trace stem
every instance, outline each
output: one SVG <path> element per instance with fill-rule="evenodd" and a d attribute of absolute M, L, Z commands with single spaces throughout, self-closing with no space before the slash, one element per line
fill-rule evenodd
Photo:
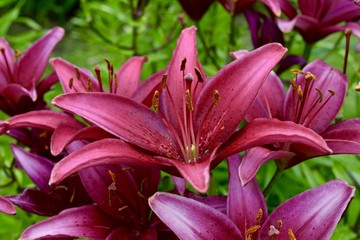
<path fill-rule="evenodd" d="M 270 192 L 270 191 L 274 184 L 281 175 L 283 171 L 283 168 L 282 168 L 278 166 L 277 167 L 277 168 L 273 176 L 268 184 L 265 188 L 263 192 L 265 198 L 267 198 Z"/>
<path fill-rule="evenodd" d="M 313 44 L 309 44 L 307 42 L 304 48 L 303 55 L 303 56 L 306 61 L 308 61 L 311 54 L 311 49 L 312 51 Z"/>
<path fill-rule="evenodd" d="M 137 38 L 138 34 L 137 27 L 135 26 L 133 27 L 132 42 L 133 54 L 134 56 L 137 55 Z"/>
<path fill-rule="evenodd" d="M 229 35 L 229 39 L 227 48 L 227 52 L 230 53 L 232 51 L 233 47 L 235 44 L 234 34 L 235 30 L 235 15 L 233 14 L 231 14 L 230 24 L 229 28 L 230 30 Z M 226 62 L 228 63 L 230 60 L 228 55 Z"/>
<path fill-rule="evenodd" d="M 346 74 L 347 69 L 348 55 L 349 53 L 350 39 L 352 32 L 350 29 L 346 28 L 344 32 L 346 39 L 345 55 L 344 58 L 343 73 Z"/>
<path fill-rule="evenodd" d="M 206 52 L 208 57 L 209 57 L 212 63 L 219 69 L 220 69 L 220 67 L 218 63 L 216 62 L 216 58 L 213 56 L 209 47 L 206 43 L 206 42 L 201 30 L 200 31 L 200 26 L 197 21 L 196 25 L 198 29 L 198 32 L 197 33 L 202 44 L 205 49 Z"/>

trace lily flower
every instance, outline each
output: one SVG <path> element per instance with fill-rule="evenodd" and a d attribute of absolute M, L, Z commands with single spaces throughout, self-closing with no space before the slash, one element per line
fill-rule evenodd
<path fill-rule="evenodd" d="M 278 43 L 266 45 L 229 64 L 210 80 L 206 78 L 196 57 L 195 33 L 196 27 L 183 30 L 172 58 L 162 82 L 163 90 L 161 94 L 156 90 L 153 96 L 153 109 L 128 98 L 112 94 L 96 93 L 71 93 L 58 96 L 52 101 L 55 105 L 64 110 L 77 114 L 120 139 L 104 139 L 93 142 L 66 157 L 54 167 L 50 183 L 57 183 L 67 176 L 84 168 L 104 164 L 135 164 L 160 166 L 164 171 L 179 174 L 193 186 L 198 192 L 205 192 L 208 188 L 210 176 L 210 167 L 216 166 L 220 161 L 235 152 L 217 151 L 223 145 L 227 145 L 227 141 L 236 130 L 255 98 L 266 77 L 287 50 Z M 284 134 L 283 127 L 271 130 L 278 136 L 274 139 L 272 134 L 263 135 L 258 122 L 247 127 L 247 132 L 237 131 L 239 135 L 237 145 L 230 150 L 238 152 L 254 146 L 262 145 L 283 138 L 287 138 L 289 134 Z M 291 123 L 288 129 L 296 132 L 303 142 L 324 152 L 330 151 L 323 140 L 317 134 L 308 131 L 304 128 L 292 129 L 296 125 Z M 260 133 L 257 138 L 248 138 L 256 132 Z M 310 134 L 314 141 L 308 141 Z"/>
<path fill-rule="evenodd" d="M 289 32 L 293 29 L 296 29 L 301 35 L 306 43 L 311 44 L 316 42 L 335 32 L 344 31 L 347 26 L 341 23 L 355 20 L 360 18 L 360 12 L 358 7 L 350 0 L 324 0 L 320 1 L 308 0 L 298 0 L 297 2 L 300 12 L 298 13 L 293 5 L 289 1 L 285 0 L 281 3 L 283 12 L 284 12 L 290 20 L 278 19 L 279 28 L 284 32 Z"/>
<path fill-rule="evenodd" d="M 211 207 L 188 198 L 170 193 L 155 193 L 149 200 L 150 207 L 158 217 L 181 239 L 271 239 L 329 239 L 347 206 L 354 194 L 355 189 L 342 180 L 335 180 L 299 194 L 278 206 L 272 213 L 268 216 L 265 200 L 254 178 L 247 186 L 241 186 L 237 172 L 241 157 L 233 156 L 229 161 L 229 190 L 227 210 L 227 216 Z"/>
<path fill-rule="evenodd" d="M 344 100 L 348 84 L 348 79 L 343 73 L 320 60 L 317 60 L 304 67 L 302 71 L 296 71 L 296 77 L 292 80 L 287 95 L 280 79 L 275 74 L 271 74 L 260 91 L 256 101 L 250 109 L 245 119 L 249 122 L 261 119 L 266 122 L 277 118 L 283 122 L 291 121 L 312 130 L 321 136 L 331 149 L 333 154 L 360 154 L 360 133 L 359 129 L 360 123 L 360 118 L 345 120 L 332 124 L 340 109 Z M 329 155 L 305 147 L 300 143 L 288 143 L 279 141 L 277 144 L 266 145 L 248 150 L 240 166 L 239 172 L 241 180 L 244 184 L 254 177 L 257 171 L 262 164 L 271 159 L 277 159 L 280 168 L 284 169 L 295 165 L 307 159 L 319 156 Z"/>
<path fill-rule="evenodd" d="M 108 165 L 85 169 L 79 172 L 85 187 L 96 205 L 89 205 L 68 209 L 55 216 L 35 224 L 31 226 L 22 233 L 21 239 L 36 239 L 46 237 L 79 237 L 97 239 L 156 239 L 160 238 L 167 239 L 176 239 L 175 235 L 154 216 L 150 217 L 150 208 L 148 204 L 148 198 L 156 192 L 161 178 L 159 169 L 144 167 L 133 167 L 122 165 Z"/>
<path fill-rule="evenodd" d="M 62 38 L 64 34 L 64 30 L 59 27 L 55 27 L 47 32 L 44 36 L 35 42 L 33 44 L 24 54 L 14 53 L 7 41 L 1 37 L 0 42 L 0 109 L 11 116 L 33 110 L 39 109 L 43 109 L 46 104 L 42 98 L 46 91 L 57 81 L 56 76 L 52 74 L 50 75 L 41 82 L 41 77 L 45 70 L 51 53 L 57 44 Z"/>

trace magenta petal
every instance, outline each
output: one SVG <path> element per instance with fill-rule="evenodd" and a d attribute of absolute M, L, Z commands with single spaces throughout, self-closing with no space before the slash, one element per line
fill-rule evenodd
<path fill-rule="evenodd" d="M 297 239 L 329 239 L 347 206 L 354 194 L 355 189 L 347 184 L 346 182 L 339 180 L 334 180 L 302 193 L 290 199 L 282 204 L 272 212 L 262 227 L 260 233 L 260 239 L 269 239 L 268 233 L 271 225 L 277 226 L 278 219 L 282 221 L 282 225 L 280 229 L 280 234 L 276 237 L 282 239 L 288 239 L 288 230 L 291 229 Z"/>
<path fill-rule="evenodd" d="M 149 198 L 149 204 L 152 209 L 159 218 L 181 239 L 187 240 L 198 239 L 236 239 L 240 240 L 244 238 L 240 231 L 232 221 L 220 212 L 204 204 L 188 198 L 173 194 L 165 193 L 158 193 Z"/>
<path fill-rule="evenodd" d="M 67 114 L 59 112 L 47 110 L 41 110 L 37 111 L 32 111 L 27 113 L 21 114 L 14 116 L 3 122 L 0 122 L 0 132 L 3 133 L 12 128 L 26 127 L 30 127 L 43 129 L 48 130 L 54 130 L 58 125 L 62 123 L 66 123 L 75 126 L 80 127 L 84 126 L 80 122 L 75 119 Z"/>
<path fill-rule="evenodd" d="M 27 228 L 22 234 L 20 238 L 22 240 L 38 239 L 39 238 L 62 237 L 66 236 L 99 239 L 105 239 L 106 237 L 111 231 L 114 221 L 111 219 L 96 206 L 88 205 L 81 207 L 68 209 L 63 211 L 57 215 L 37 223 Z"/>
<path fill-rule="evenodd" d="M 147 58 L 143 57 L 135 56 L 125 62 L 121 67 L 116 74 L 117 79 L 117 83 L 116 85 L 114 81 L 112 84 L 113 84 L 112 88 L 114 92 L 119 95 L 126 97 L 130 97 L 135 93 L 136 89 L 140 86 L 141 74 L 142 67 Z M 116 89 L 114 88 L 117 87 Z"/>
<path fill-rule="evenodd" d="M 25 52 L 17 63 L 16 67 L 15 76 L 15 82 L 18 83 L 27 89 L 32 93 L 32 99 L 35 100 L 36 98 L 36 92 L 34 91 L 36 83 L 39 81 L 47 66 L 49 57 L 51 53 L 57 44 L 62 38 L 64 34 L 64 30 L 60 27 L 55 27 L 47 32 L 43 37 L 38 40 Z"/>
<path fill-rule="evenodd" d="M 53 67 L 56 73 L 59 78 L 64 93 L 77 92 L 88 92 L 89 82 L 90 80 L 92 91 L 98 92 L 100 90 L 98 81 L 94 78 L 90 71 L 86 69 L 80 68 L 67 61 L 60 58 L 52 58 L 50 61 L 51 66 Z M 79 76 L 75 73 L 78 68 Z"/>
<path fill-rule="evenodd" d="M 229 178 L 229 189 L 227 203 L 227 214 L 230 219 L 234 222 L 243 234 L 245 235 L 246 230 L 255 225 L 261 225 L 267 217 L 267 208 L 265 200 L 256 180 L 257 179 L 253 179 L 246 187 L 241 186 L 241 184 L 238 173 L 238 168 L 242 158 L 238 155 L 234 155 L 228 158 Z M 257 222 L 256 220 L 260 210 L 261 210 L 262 214 L 262 218 Z"/>
<path fill-rule="evenodd" d="M 328 128 L 320 135 L 324 138 L 328 145 L 332 150 L 334 154 L 360 154 L 360 117 L 355 119 L 350 119 L 342 121 L 332 125 Z"/>
<path fill-rule="evenodd" d="M 278 17 L 281 15 L 281 10 L 279 0 L 261 0 L 264 4 L 268 6 L 273 13 Z"/>
<path fill-rule="evenodd" d="M 11 202 L 7 199 L 1 196 L 0 197 L 0 212 L 2 212 L 8 214 L 16 214 L 16 209 Z"/>
<path fill-rule="evenodd" d="M 0 53 L 0 91 L 9 83 L 13 82 L 13 78 L 15 62 L 15 55 L 13 50 L 9 44 L 5 39 L 1 38 L 0 39 L 0 49 L 4 49 L 4 53 L 6 57 L 10 71 L 8 70 L 7 65 L 2 53 Z"/>
<path fill-rule="evenodd" d="M 178 170 L 184 179 L 188 181 L 191 186 L 195 188 L 198 192 L 204 193 L 206 192 L 209 186 L 210 178 L 210 163 L 209 161 L 205 161 L 193 164 L 189 164 L 184 162 L 177 161 L 173 161 L 173 164 Z"/>
<path fill-rule="evenodd" d="M 207 135 L 213 136 L 214 140 L 212 144 L 216 144 L 213 148 L 223 140 L 226 140 L 236 129 L 238 125 L 243 119 L 249 108 L 253 103 L 258 92 L 271 70 L 286 52 L 287 49 L 276 43 L 268 44 L 249 53 L 222 68 L 204 87 L 195 105 L 194 119 L 196 119 L 194 124 L 195 130 L 200 136 Z M 219 99 L 214 101 L 214 92 L 218 92 Z"/>
<path fill-rule="evenodd" d="M 12 144 L 11 147 L 14 157 L 20 164 L 26 173 L 39 188 L 42 191 L 47 192 L 51 189 L 48 183 L 50 177 L 50 174 L 54 164 L 49 160 L 43 157 L 31 153 L 26 151 L 20 147 Z"/>
<path fill-rule="evenodd" d="M 120 140 L 116 139 L 104 139 L 89 144 L 85 146 L 79 150 L 74 152 L 68 156 L 64 158 L 54 166 L 51 176 L 50 181 L 51 184 L 55 184 L 58 183 L 68 176 L 84 168 L 107 164 L 135 164 L 149 165 L 156 164 L 155 160 L 150 156 L 132 147 L 128 144 Z"/>
<path fill-rule="evenodd" d="M 127 98 L 113 94 L 101 93 L 74 93 L 72 94 L 64 94 L 57 97 L 52 101 L 55 105 L 66 110 L 77 114 L 81 116 L 114 135 L 124 140 L 156 153 L 167 156 L 168 154 L 176 144 L 172 142 L 172 138 L 169 134 L 166 126 L 160 116 L 144 105 Z"/>
<path fill-rule="evenodd" d="M 322 137 L 310 129 L 290 121 L 282 121 L 275 119 L 258 118 L 249 123 L 243 128 L 234 134 L 224 146 L 219 149 L 219 158 L 224 158 L 232 154 L 251 148 L 258 146 L 262 146 L 267 144 L 280 143 L 284 142 L 289 143 L 298 143 L 308 147 L 305 149 L 310 152 L 310 150 L 319 155 L 324 154 L 328 154 L 332 152 Z"/>
<path fill-rule="evenodd" d="M 266 148 L 260 147 L 256 147 L 248 150 L 247 150 L 245 155 L 239 167 L 239 175 L 242 185 L 245 185 L 254 178 L 257 172 L 262 165 L 266 162 L 270 160 L 275 160 L 279 159 L 283 160 L 288 159 L 296 155 L 295 153 L 281 150 L 279 151 L 272 151 Z"/>
<path fill-rule="evenodd" d="M 279 77 L 272 71 L 267 78 L 259 92 L 259 93 L 252 107 L 250 107 L 246 116 L 246 121 L 250 122 L 251 121 L 256 118 L 272 118 L 283 119 L 283 110 L 286 93 L 283 85 Z"/>
<path fill-rule="evenodd" d="M 185 92 L 184 83 L 184 75 L 191 74 L 194 79 L 192 86 L 194 86 L 197 79 L 195 69 L 198 65 L 197 57 L 196 42 L 196 27 L 192 27 L 183 29 L 177 43 L 177 45 L 173 53 L 172 59 L 168 66 L 167 71 L 168 75 L 167 80 L 167 86 L 171 95 L 169 96 L 168 92 L 164 91 L 162 95 L 165 100 L 161 102 L 164 106 L 164 112 L 167 117 L 175 128 L 175 129 L 179 129 L 179 122 L 177 119 L 176 115 L 183 116 L 183 101 Z M 184 71 L 181 71 L 181 66 L 185 58 L 186 62 L 184 67 Z M 195 91 L 191 91 L 192 93 Z M 173 100 L 172 102 L 171 97 Z"/>

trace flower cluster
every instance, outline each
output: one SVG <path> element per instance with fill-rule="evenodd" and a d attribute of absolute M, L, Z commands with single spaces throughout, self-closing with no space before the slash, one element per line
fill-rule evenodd
<path fill-rule="evenodd" d="M 111 62 L 106 59 L 107 81 L 99 66 L 94 66 L 94 74 L 59 57 L 49 59 L 51 53 L 64 34 L 62 27 L 52 28 L 23 54 L 14 51 L 5 39 L 0 39 L 0 109 L 8 117 L 0 122 L 0 133 L 15 139 L 10 146 L 15 162 L 12 167 L 22 169 L 34 183 L 35 188 L 27 188 L 15 195 L 0 196 L 0 213 L 16 214 L 15 205 L 27 212 L 49 217 L 28 227 L 19 239 L 68 238 L 117 239 L 329 239 L 354 195 L 355 189 L 343 180 L 333 180 L 294 196 L 268 212 L 266 199 L 275 180 L 263 190 L 259 187 L 256 177 L 261 166 L 272 159 L 276 162 L 277 170 L 273 179 L 286 170 L 309 159 L 334 154 L 360 154 L 360 118 L 335 121 L 341 109 L 348 90 L 348 77 L 346 73 L 346 57 L 343 72 L 319 59 L 308 62 L 312 45 L 337 31 L 360 33 L 358 1 L 346 0 L 266 0 L 218 1 L 232 16 L 244 14 L 247 21 L 254 50 L 250 51 L 241 50 L 230 53 L 234 60 L 220 69 L 214 76 L 208 77 L 198 58 L 196 39 L 197 27 L 191 26 L 182 30 L 168 65 L 141 82 L 141 73 L 147 57 L 132 56 L 116 72 Z M 227 196 L 207 196 L 211 183 L 211 171 L 226 159 L 228 168 Z M 209 0 L 199 1 L 178 0 L 192 19 L 198 22 L 214 2 Z M 288 54 L 284 34 L 293 30 L 299 33 L 306 45 L 303 55 Z M 44 96 L 56 82 L 60 82 L 63 92 L 47 103 Z M 161 185 L 168 176 L 172 177 L 173 189 L 167 189 Z M 41 81 L 48 62 L 54 72 Z M 280 74 L 285 71 L 292 74 L 291 80 Z M 302 68 L 289 70 L 296 63 Z M 268 11 L 258 11 L 259 4 Z"/>

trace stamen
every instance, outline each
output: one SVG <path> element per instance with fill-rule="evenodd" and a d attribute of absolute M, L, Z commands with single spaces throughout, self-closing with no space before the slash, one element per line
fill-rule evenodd
<path fill-rule="evenodd" d="M 263 215 L 263 210 L 260 208 L 258 211 L 258 213 L 255 220 L 256 222 L 256 223 L 260 224 L 261 219 Z"/>
<path fill-rule="evenodd" d="M 138 196 L 139 196 L 144 199 L 146 199 L 146 197 L 139 191 L 137 192 Z"/>
<path fill-rule="evenodd" d="M 167 86 L 167 82 L 168 74 L 165 74 L 162 76 L 161 85 L 163 89 Z"/>
<path fill-rule="evenodd" d="M 277 223 L 277 228 L 280 230 L 283 224 L 282 220 L 278 220 Z"/>
<path fill-rule="evenodd" d="M 118 79 L 116 73 L 114 76 L 114 88 L 116 89 L 113 89 L 113 93 L 116 94 L 118 87 Z"/>
<path fill-rule="evenodd" d="M 195 73 L 198 79 L 198 82 L 204 82 L 201 72 L 197 67 L 194 68 L 195 72 Z"/>
<path fill-rule="evenodd" d="M 296 240 L 296 238 L 292 230 L 293 229 L 288 229 L 288 232 L 289 240 Z"/>
<path fill-rule="evenodd" d="M 321 103 L 323 99 L 323 94 L 321 90 L 317 88 L 315 90 L 318 92 L 319 96 L 318 101 L 319 99 L 319 103 Z"/>
<path fill-rule="evenodd" d="M 72 89 L 73 85 L 73 80 L 75 79 L 71 78 L 69 80 L 69 88 Z"/>
<path fill-rule="evenodd" d="M 74 201 L 76 190 L 76 189 L 74 186 L 69 202 L 72 203 Z"/>
<path fill-rule="evenodd" d="M 96 72 L 97 79 L 99 84 L 100 92 L 103 92 L 102 79 L 101 80 L 100 66 L 96 65 L 94 68 L 95 74 Z"/>
<path fill-rule="evenodd" d="M 213 95 L 213 101 L 215 106 L 217 106 L 219 103 L 219 91 L 218 90 L 214 90 Z"/>
<path fill-rule="evenodd" d="M 188 88 L 186 91 L 186 104 L 189 111 L 193 111 L 194 109 L 190 94 L 190 90 Z"/>
<path fill-rule="evenodd" d="M 187 62 L 186 58 L 183 58 L 183 59 L 181 63 L 180 71 L 184 71 L 185 70 L 186 60 Z"/>
<path fill-rule="evenodd" d="M 315 81 L 316 80 L 316 76 L 310 72 L 307 72 L 305 75 L 305 79 L 308 80 L 314 80 Z"/>
<path fill-rule="evenodd" d="M 110 170 L 108 170 L 109 175 L 111 176 L 112 182 L 108 187 L 108 189 L 109 197 L 108 195 L 109 201 L 109 206 L 112 206 L 112 199 L 111 195 L 112 191 L 116 191 L 117 190 L 116 183 L 116 175 Z"/>
<path fill-rule="evenodd" d="M 152 105 L 155 110 L 158 111 L 159 107 L 159 91 L 157 90 L 155 90 L 152 100 Z"/>

